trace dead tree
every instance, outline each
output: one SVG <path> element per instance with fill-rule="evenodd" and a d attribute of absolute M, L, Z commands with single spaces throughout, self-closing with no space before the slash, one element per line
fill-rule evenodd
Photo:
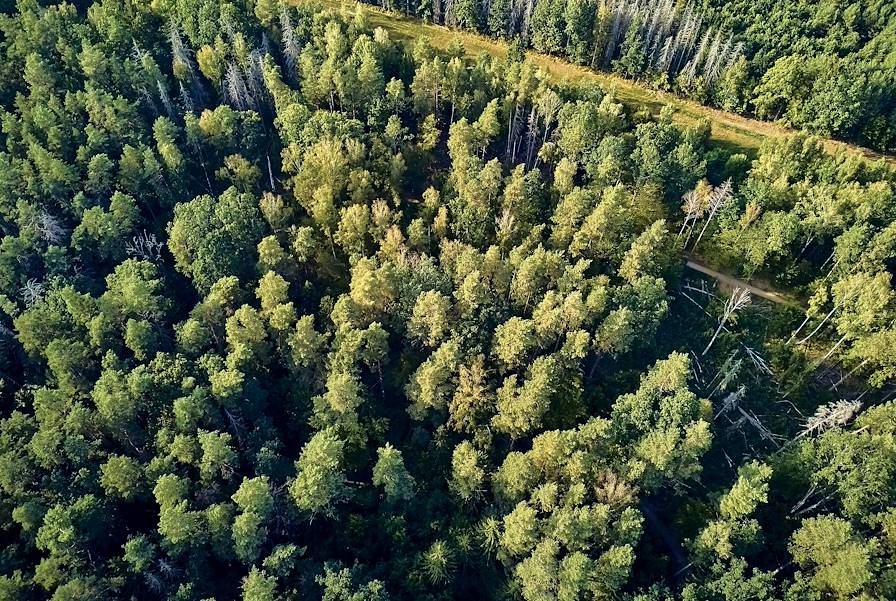
<path fill-rule="evenodd" d="M 175 113 L 173 105 L 166 88 L 163 84 L 161 80 L 157 80 L 157 85 L 160 99 L 169 118 L 174 122 L 175 120 Z"/>
<path fill-rule="evenodd" d="M 772 376 L 773 372 L 767 361 L 754 349 L 745 345 L 742 345 L 755 368 L 760 372 L 768 376 Z"/>
<path fill-rule="evenodd" d="M 685 217 L 678 235 L 679 239 L 687 227 L 689 230 L 688 237 L 684 246 L 686 247 L 692 233 L 694 225 L 703 212 L 703 207 L 699 197 L 695 191 L 691 190 L 684 195 L 682 209 L 685 213 Z"/>
<path fill-rule="evenodd" d="M 161 252 L 164 247 L 164 243 L 158 241 L 155 234 L 143 231 L 126 244 L 126 255 L 157 264 L 161 259 Z"/>
<path fill-rule="evenodd" d="M 289 10 L 286 6 L 282 6 L 279 16 L 282 34 L 282 51 L 284 59 L 284 65 L 286 69 L 286 76 L 289 81 L 295 82 L 299 58 L 301 50 L 297 36 L 289 14 Z"/>
<path fill-rule="evenodd" d="M 697 52 L 685 66 L 682 72 L 688 83 L 693 83 L 697 76 L 697 70 L 703 63 L 711 43 L 711 30 L 707 30 L 704 34 Z"/>
<path fill-rule="evenodd" d="M 180 66 L 192 80 L 195 75 L 195 69 L 192 57 L 190 51 L 184 43 L 176 24 L 172 21 L 169 28 L 169 38 L 172 54 L 172 62 Z"/>
<path fill-rule="evenodd" d="M 259 109 L 269 101 L 269 92 L 264 80 L 263 70 L 264 60 L 266 53 L 263 49 L 254 49 L 249 56 L 249 66 L 244 70 L 244 75 L 256 109 Z"/>
<path fill-rule="evenodd" d="M 741 421 L 750 424 L 758 433 L 761 438 L 773 444 L 780 449 L 780 441 L 785 440 L 782 436 L 771 431 L 754 413 L 746 411 L 741 407 L 737 407 L 737 411 L 741 414 Z"/>
<path fill-rule="evenodd" d="M 239 110 L 248 110 L 253 104 L 251 95 L 242 74 L 241 70 L 235 63 L 231 62 L 228 67 L 225 77 L 224 86 L 224 95 L 226 100 L 232 105 Z"/>
<path fill-rule="evenodd" d="M 31 307 L 42 299 L 46 292 L 46 284 L 36 279 L 32 278 L 27 281 L 20 289 L 20 293 L 23 301 L 26 307 Z"/>
<path fill-rule="evenodd" d="M 796 439 L 815 433 L 820 433 L 836 427 L 841 427 L 849 423 L 858 413 L 862 407 L 862 403 L 857 400 L 840 400 L 819 406 L 814 415 L 807 420 L 802 430 L 796 437 Z"/>
<path fill-rule="evenodd" d="M 726 303 L 717 328 L 711 339 L 701 354 L 704 357 L 711 347 L 728 320 L 740 310 L 747 306 L 751 300 L 751 296 L 748 290 L 738 287 L 733 292 L 731 296 Z"/>
<path fill-rule="evenodd" d="M 63 241 L 67 233 L 66 229 L 56 217 L 45 211 L 41 210 L 31 219 L 31 224 L 39 238 L 50 244 L 57 245 Z"/>
<path fill-rule="evenodd" d="M 866 358 L 854 367 L 848 372 L 842 375 L 835 383 L 830 386 L 829 390 L 833 390 L 847 379 L 857 372 L 863 367 L 870 362 L 870 358 Z"/>
<path fill-rule="evenodd" d="M 734 359 L 737 350 L 728 357 L 728 358 L 710 383 L 710 385 L 718 379 L 718 382 L 708 396 L 711 396 L 720 390 L 726 390 L 728 386 L 737 376 L 743 363 L 743 359 Z"/>
<path fill-rule="evenodd" d="M 709 200 L 709 214 L 703 227 L 693 247 L 696 248 L 706 231 L 713 218 L 720 209 L 726 205 L 733 195 L 733 187 L 730 178 L 721 185 L 715 188 L 711 194 Z"/>
<path fill-rule="evenodd" d="M 544 130 L 541 145 L 544 146 L 547 142 L 551 126 L 554 122 L 563 104 L 562 99 L 553 90 L 549 90 L 538 99 L 538 109 L 543 121 Z M 536 152 L 535 161 L 537 167 L 539 158 Z"/>
<path fill-rule="evenodd" d="M 839 302 L 835 302 L 833 308 L 829 311 L 818 325 L 805 337 L 797 343 L 801 345 L 807 342 L 827 323 L 836 311 L 839 308 L 857 292 L 854 286 L 847 293 Z M 788 342 L 794 338 L 810 318 L 807 315 L 800 327 Z"/>
<path fill-rule="evenodd" d="M 179 102 L 184 113 L 194 113 L 196 110 L 196 106 L 191 95 L 183 84 L 183 82 L 179 82 Z"/>
<path fill-rule="evenodd" d="M 713 419 L 717 419 L 722 413 L 728 413 L 739 408 L 740 401 L 744 398 L 746 390 L 745 386 L 742 385 L 734 391 L 728 394 L 722 401 L 722 406 L 715 415 Z"/>
<path fill-rule="evenodd" d="M 820 364 L 827 360 L 842 344 L 848 338 L 848 334 L 844 334 L 818 362 Z"/>
<path fill-rule="evenodd" d="M 722 38 L 721 30 L 717 30 L 712 43 L 708 49 L 706 58 L 703 68 L 703 74 L 704 78 L 708 84 L 712 84 L 715 80 L 721 70 L 721 66 L 723 62 L 727 57 L 728 46 L 730 46 L 730 38 L 723 44 L 721 40 Z"/>

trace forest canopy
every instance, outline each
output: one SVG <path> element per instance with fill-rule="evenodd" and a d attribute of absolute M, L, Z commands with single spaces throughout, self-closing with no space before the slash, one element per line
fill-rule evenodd
<path fill-rule="evenodd" d="M 896 598 L 896 349 L 896 172 L 885 162 L 826 152 L 819 139 L 803 133 L 766 143 L 755 158 L 709 144 L 709 124 L 679 128 L 667 107 L 657 116 L 627 109 L 600 87 L 557 85 L 518 53 L 467 60 L 461 43 L 439 51 L 424 38 L 407 45 L 366 24 L 364 14 L 272 0 L 109 0 L 74 2 L 20 0 L 0 3 L 0 551 L 0 600 L 349 601 L 480 599 L 669 601 L 838 600 L 883 601 Z M 777 51 L 751 49 L 768 67 L 802 44 L 776 39 Z M 727 274 L 720 284 L 686 267 L 686 256 Z M 475 19 L 454 2 L 456 25 L 474 26 Z M 573 8 L 542 14 L 537 18 L 570 19 Z"/>

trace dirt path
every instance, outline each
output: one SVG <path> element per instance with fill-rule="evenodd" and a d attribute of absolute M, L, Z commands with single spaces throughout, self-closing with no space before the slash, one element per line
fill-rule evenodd
<path fill-rule="evenodd" d="M 747 282 L 708 267 L 690 257 L 686 262 L 686 266 L 691 269 L 709 276 L 716 280 L 725 287 L 732 289 L 737 287 L 748 290 L 751 294 L 779 304 L 803 310 L 802 305 L 795 299 L 777 291 L 760 288 Z"/>

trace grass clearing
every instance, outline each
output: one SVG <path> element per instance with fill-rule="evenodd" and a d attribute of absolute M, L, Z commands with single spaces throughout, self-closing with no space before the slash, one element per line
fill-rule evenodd
<path fill-rule="evenodd" d="M 651 89 L 637 82 L 603 72 L 598 72 L 549 56 L 531 52 L 526 53 L 529 60 L 547 73 L 556 81 L 580 82 L 585 81 L 596 82 L 621 102 L 631 108 L 645 107 L 655 115 L 666 105 L 671 105 L 675 110 L 674 122 L 684 126 L 693 126 L 703 119 L 708 119 L 711 126 L 711 143 L 754 157 L 763 140 L 787 136 L 795 131 L 775 124 L 757 120 L 701 105 L 664 92 Z M 393 39 L 413 41 L 424 35 L 429 37 L 434 47 L 444 49 L 456 38 L 462 39 L 467 57 L 475 57 L 485 52 L 502 57 L 507 55 L 507 43 L 477 34 L 453 30 L 351 0 L 291 0 L 295 3 L 314 3 L 328 7 L 352 11 L 361 9 L 372 27 L 380 27 L 388 31 Z M 896 165 L 896 157 L 880 154 L 866 148 L 830 139 L 824 141 L 825 149 L 832 153 L 844 149 L 872 160 L 881 159 Z"/>

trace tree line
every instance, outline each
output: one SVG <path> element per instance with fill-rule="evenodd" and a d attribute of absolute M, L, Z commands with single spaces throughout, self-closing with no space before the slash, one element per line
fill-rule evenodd
<path fill-rule="evenodd" d="M 519 42 L 526 48 L 564 58 L 577 64 L 613 72 L 705 104 L 868 146 L 883 152 L 893 152 L 896 147 L 896 60 L 893 23 L 896 13 L 889 3 L 861 2 L 845 7 L 833 1 L 811 3 L 794 1 L 676 3 L 671 0 L 425 0 L 416 3 L 396 0 L 369 1 L 375 4 L 444 25 Z"/>

